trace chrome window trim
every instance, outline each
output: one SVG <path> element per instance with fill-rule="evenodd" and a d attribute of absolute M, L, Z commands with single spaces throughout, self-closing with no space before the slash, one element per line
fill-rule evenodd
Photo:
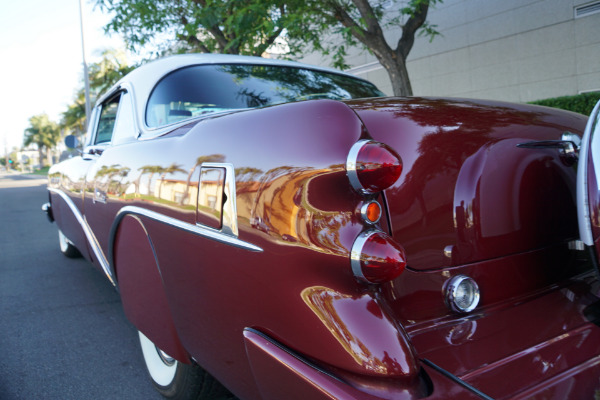
<path fill-rule="evenodd" d="M 111 233 L 111 244 L 114 239 L 120 221 L 127 215 L 133 215 L 146 217 L 153 220 L 202 237 L 242 249 L 261 253 L 263 249 L 259 247 L 236 237 L 208 227 L 188 223 L 160 213 L 136 206 L 125 206 L 119 210 L 116 216 Z M 112 245 L 111 247 L 111 261 L 112 259 Z"/>
<path fill-rule="evenodd" d="M 95 236 L 86 220 L 72 200 L 68 195 L 61 190 L 54 188 L 47 188 L 51 192 L 57 194 L 64 200 L 72 211 L 77 220 L 80 224 L 83 230 L 87 240 L 91 248 L 103 271 L 113 286 L 116 286 L 116 284 L 112 270 Z"/>
<path fill-rule="evenodd" d="M 98 104 L 94 106 L 91 112 L 90 120 L 85 122 L 87 123 L 86 132 L 84 139 L 82 143 L 82 148 L 85 148 L 91 146 L 93 142 L 93 139 L 96 133 L 99 113 L 99 106 Z"/>
<path fill-rule="evenodd" d="M 576 192 L 577 206 L 578 224 L 581 241 L 588 246 L 593 246 L 594 242 L 591 226 L 591 219 L 589 207 L 588 188 L 587 180 L 588 174 L 588 163 L 590 148 L 592 144 L 592 140 L 600 140 L 600 138 L 594 136 L 593 130 L 600 121 L 600 100 L 595 106 L 589 118 L 584 131 L 578 163 Z"/>

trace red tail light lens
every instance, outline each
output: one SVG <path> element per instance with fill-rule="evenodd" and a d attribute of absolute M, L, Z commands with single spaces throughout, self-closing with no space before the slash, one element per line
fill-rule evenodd
<path fill-rule="evenodd" d="M 382 283 L 390 281 L 398 277 L 404 270 L 406 266 L 406 258 L 404 249 L 386 234 L 380 231 L 372 230 L 361 233 L 354 243 L 351 254 L 351 264 L 354 275 L 361 281 L 371 283 Z"/>
<path fill-rule="evenodd" d="M 347 159 L 346 168 L 349 179 L 353 187 L 362 194 L 369 194 L 379 192 L 384 190 L 391 186 L 397 181 L 401 174 L 402 170 L 402 162 L 400 157 L 395 151 L 385 144 L 369 140 L 359 140 L 351 149 Z"/>

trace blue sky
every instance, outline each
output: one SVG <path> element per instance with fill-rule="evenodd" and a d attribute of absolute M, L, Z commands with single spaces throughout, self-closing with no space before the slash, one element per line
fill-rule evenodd
<path fill-rule="evenodd" d="M 22 146 L 23 131 L 27 128 L 29 117 L 45 112 L 54 120 L 58 122 L 63 111 L 72 100 L 82 78 L 82 58 L 78 0 L 0 0 L 0 154 L 4 156 L 5 142 L 9 149 Z M 103 27 L 110 19 L 86 0 L 82 0 L 86 55 L 87 62 L 97 61 L 102 50 L 108 48 L 124 48 L 122 40 L 115 35 L 109 37 L 103 33 Z"/>

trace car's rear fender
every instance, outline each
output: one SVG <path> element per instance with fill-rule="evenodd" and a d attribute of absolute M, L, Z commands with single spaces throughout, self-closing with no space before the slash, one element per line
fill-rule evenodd
<path fill-rule="evenodd" d="M 181 344 L 175 328 L 165 293 L 152 241 L 141 220 L 137 216 L 127 215 L 115 222 L 113 250 L 113 268 L 115 272 L 125 314 L 135 327 L 140 331 L 162 350 L 180 362 L 190 363 L 190 358 Z"/>

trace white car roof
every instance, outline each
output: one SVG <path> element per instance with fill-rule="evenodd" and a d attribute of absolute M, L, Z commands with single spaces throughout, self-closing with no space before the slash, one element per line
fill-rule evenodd
<path fill-rule="evenodd" d="M 215 64 L 241 64 L 281 66 L 309 69 L 348 76 L 360 80 L 364 79 L 335 69 L 310 65 L 292 61 L 247 56 L 219 54 L 187 54 L 170 56 L 147 63 L 137 68 L 125 76 L 97 100 L 96 105 L 102 103 L 109 97 L 122 88 L 132 93 L 133 105 L 137 119 L 137 128 L 142 136 L 151 132 L 159 134 L 165 127 L 153 128 L 147 127 L 144 121 L 145 109 L 149 96 L 156 85 L 162 78 L 173 71 L 189 66 Z"/>
<path fill-rule="evenodd" d="M 137 100 L 145 104 L 153 88 L 160 79 L 172 71 L 185 67 L 194 65 L 211 64 L 254 64 L 303 68 L 344 75 L 358 79 L 362 78 L 334 69 L 310 65 L 292 61 L 265 58 L 261 57 L 220 54 L 185 54 L 171 56 L 156 60 L 143 65 L 128 74 L 118 82 L 115 86 L 122 86 L 126 83 L 134 87 Z M 98 103 L 103 102 L 107 95 L 103 95 L 98 101 Z M 114 91 L 114 87 L 106 93 L 109 94 Z"/>

